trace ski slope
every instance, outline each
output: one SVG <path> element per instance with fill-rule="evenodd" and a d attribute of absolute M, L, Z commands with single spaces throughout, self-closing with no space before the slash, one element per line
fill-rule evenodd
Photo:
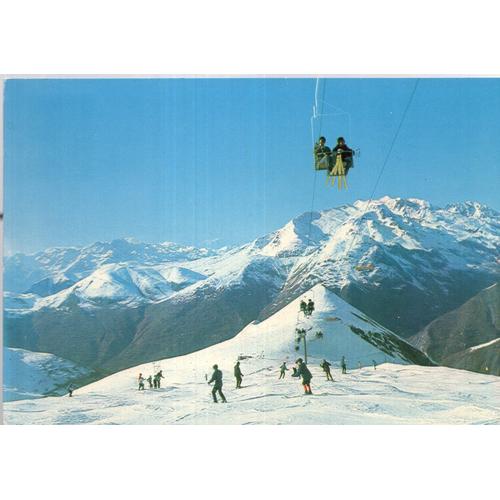
<path fill-rule="evenodd" d="M 4 420 L 9 424 L 271 424 L 428 424 L 500 423 L 500 379 L 459 370 L 411 365 L 408 356 L 414 356 L 416 352 L 405 349 L 407 344 L 385 328 L 377 324 L 319 284 L 263 322 L 249 325 L 233 339 L 184 356 L 141 365 L 115 374 L 75 391 L 74 397 L 49 397 L 37 400 L 11 402 L 4 405 Z M 288 373 L 284 380 L 278 380 L 280 363 L 287 360 L 290 370 L 296 357 L 303 356 L 302 344 L 297 352 L 294 329 L 297 325 L 309 331 L 308 336 L 309 367 L 313 374 L 313 396 L 304 396 L 300 382 Z M 215 362 L 224 373 L 227 404 L 213 404 L 207 382 Z M 137 377 L 140 372 L 146 377 L 161 369 L 165 377 L 162 389 L 137 391 Z M 308 321 L 297 314 L 300 300 L 313 297 L 317 309 Z M 328 382 L 318 366 L 323 357 L 334 363 L 334 382 Z M 232 368 L 238 358 L 244 375 L 242 389 L 235 389 Z M 339 374 L 338 361 L 342 356 L 346 356 L 349 369 L 346 375 Z M 314 335 L 319 328 L 324 334 L 319 338 Z M 372 360 L 377 362 L 377 370 L 372 367 Z"/>
<path fill-rule="evenodd" d="M 375 371 L 371 366 L 353 370 L 342 376 L 337 369 L 333 370 L 334 382 L 327 382 L 315 361 L 311 364 L 313 396 L 303 396 L 300 383 L 287 372 L 286 379 L 278 380 L 279 373 L 276 361 L 263 358 L 241 363 L 244 376 L 242 388 L 237 391 L 234 387 L 230 363 L 222 364 L 225 380 L 224 390 L 228 404 L 212 403 L 209 387 L 200 371 L 183 359 L 174 367 L 171 362 L 161 363 L 166 377 L 165 387 L 138 392 L 136 385 L 136 370 L 129 370 L 76 391 L 73 397 L 52 397 L 8 403 L 4 404 L 4 420 L 6 424 L 500 424 L 500 378 L 440 367 L 427 367 L 390 364 L 379 365 Z"/>

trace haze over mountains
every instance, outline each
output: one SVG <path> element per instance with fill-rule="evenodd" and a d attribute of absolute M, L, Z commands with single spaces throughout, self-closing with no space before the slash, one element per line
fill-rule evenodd
<path fill-rule="evenodd" d="M 91 369 L 96 368 L 111 372 L 153 360 L 183 355 L 231 338 L 253 321 L 262 321 L 279 311 L 301 294 L 320 284 L 387 329 L 404 338 L 415 336 L 435 319 L 462 305 L 473 296 L 499 279 L 500 213 L 476 202 L 454 204 L 443 208 L 435 207 L 422 200 L 384 197 L 369 204 L 364 201 L 320 212 L 306 213 L 292 220 L 280 229 L 237 248 L 211 250 L 180 246 L 173 243 L 151 244 L 120 240 L 78 248 L 54 248 L 32 255 L 15 255 L 5 259 L 5 341 L 7 346 L 51 353 Z"/>

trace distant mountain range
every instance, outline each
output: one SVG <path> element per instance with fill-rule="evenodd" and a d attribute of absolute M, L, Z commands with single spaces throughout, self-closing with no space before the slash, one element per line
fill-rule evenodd
<path fill-rule="evenodd" d="M 500 213 L 478 203 L 468 202 L 437 208 L 422 200 L 383 197 L 370 203 L 364 201 L 328 210 L 303 214 L 276 231 L 237 248 L 214 250 L 178 246 L 173 243 L 151 244 L 120 240 L 78 248 L 54 248 L 32 255 L 15 255 L 5 259 L 5 341 L 8 346 L 52 353 L 81 365 L 111 372 L 152 360 L 186 354 L 231 338 L 250 323 L 268 318 L 315 285 L 321 284 L 375 321 L 403 338 L 414 336 L 435 319 L 461 305 L 481 290 L 499 280 Z"/>

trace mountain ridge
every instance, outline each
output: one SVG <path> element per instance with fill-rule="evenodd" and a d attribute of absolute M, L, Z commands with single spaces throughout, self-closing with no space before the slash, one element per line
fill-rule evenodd
<path fill-rule="evenodd" d="M 81 255 L 75 257 L 74 248 L 61 252 L 50 250 L 36 257 L 46 265 L 44 278 L 60 284 L 69 279 L 67 287 L 51 295 L 26 294 L 7 291 L 5 298 L 6 340 L 9 346 L 49 351 L 80 363 L 82 359 L 72 359 L 71 346 L 60 346 L 60 342 L 76 341 L 80 328 L 83 340 L 77 340 L 87 362 L 94 356 L 111 369 L 119 369 L 118 359 L 127 353 L 127 364 L 140 362 L 142 356 L 149 358 L 161 347 L 162 354 L 175 356 L 231 338 L 251 321 L 263 321 L 315 285 L 322 284 L 368 316 L 404 338 L 408 338 L 440 315 L 460 305 L 480 290 L 498 280 L 498 249 L 500 245 L 500 213 L 474 202 L 449 205 L 448 209 L 436 207 L 423 200 L 384 197 L 373 201 L 358 201 L 353 204 L 299 215 L 277 230 L 238 247 L 216 251 L 168 244 L 154 245 L 115 240 L 112 253 L 108 244 L 88 245 Z M 7 265 L 11 278 L 15 278 L 16 262 L 21 262 L 17 282 L 33 280 L 38 273 L 18 256 Z M 120 279 L 108 273 L 100 284 L 89 283 L 91 274 L 103 271 L 121 268 Z M 115 333 L 106 315 L 118 322 Z M 107 339 L 104 351 L 99 339 Z M 133 253 L 127 261 L 125 249 Z"/>
<path fill-rule="evenodd" d="M 416 335 L 410 338 L 410 342 L 440 364 L 454 368 L 460 368 L 485 373 L 500 375 L 500 321 L 500 287 L 498 282 L 480 292 L 459 307 L 440 316 L 434 320 Z"/>

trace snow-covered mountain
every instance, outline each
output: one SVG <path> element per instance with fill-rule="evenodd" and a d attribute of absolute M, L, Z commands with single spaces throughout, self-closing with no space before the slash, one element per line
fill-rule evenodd
<path fill-rule="evenodd" d="M 321 283 L 384 326 L 405 337 L 413 335 L 438 316 L 462 304 L 480 290 L 499 280 L 500 214 L 479 203 L 468 202 L 437 208 L 422 200 L 383 197 L 370 203 L 364 201 L 323 211 L 303 214 L 276 231 L 240 247 L 217 251 L 179 247 L 173 244 L 151 245 L 120 240 L 106 244 L 100 243 L 81 249 L 52 249 L 33 256 L 16 256 L 6 259 L 6 337 L 8 345 L 52 352 L 85 365 L 97 361 L 112 371 L 156 357 L 179 356 L 230 338 L 252 321 L 266 319 L 316 284 Z M 78 340 L 78 351 L 71 344 L 77 337 L 88 341 Z"/>
<path fill-rule="evenodd" d="M 353 283 L 369 285 L 390 279 L 401 281 L 424 292 L 429 286 L 429 277 L 434 285 L 445 285 L 450 273 L 472 271 L 489 274 L 498 274 L 500 233 L 500 214 L 479 203 L 466 202 L 436 209 L 423 200 L 385 197 L 368 203 L 360 201 L 355 204 L 315 213 L 306 213 L 292 220 L 281 229 L 241 247 L 226 252 L 177 246 L 171 243 L 149 245 L 128 240 L 116 240 L 110 243 L 98 243 L 82 248 L 55 248 L 29 256 L 19 254 L 5 259 L 5 289 L 12 297 L 35 296 L 51 298 L 26 309 L 45 307 L 59 307 L 69 295 L 86 296 L 82 291 L 87 289 L 90 303 L 96 297 L 118 302 L 130 296 L 129 305 L 137 305 L 137 296 L 143 296 L 144 301 L 156 302 L 171 297 L 172 282 L 182 285 L 191 284 L 207 277 L 218 278 L 221 286 L 234 279 L 235 270 L 248 264 L 249 259 L 270 258 L 277 260 L 287 274 L 284 291 L 289 292 L 299 288 L 306 289 L 319 281 L 339 290 Z M 168 278 L 172 273 L 191 274 L 187 279 L 174 280 Z"/>
<path fill-rule="evenodd" d="M 99 242 L 83 247 L 70 247 L 52 248 L 30 255 L 16 254 L 4 259 L 4 289 L 10 292 L 21 293 L 36 293 L 41 296 L 51 295 L 89 276 L 103 266 L 110 264 L 122 264 L 146 266 L 153 266 L 159 264 L 189 261 L 216 254 L 217 252 L 208 249 L 182 246 L 169 242 L 158 244 L 147 244 L 126 238 L 107 242 Z"/>
<path fill-rule="evenodd" d="M 282 237 L 281 231 L 265 249 L 271 248 L 280 255 L 298 248 L 298 258 L 293 260 L 284 287 L 274 303 L 262 316 L 271 313 L 300 292 L 319 282 L 339 292 L 346 300 L 387 326 L 406 336 L 410 335 L 419 326 L 423 327 L 425 320 L 462 303 L 481 288 L 492 283 L 499 272 L 498 260 L 500 244 L 500 214 L 477 203 L 451 205 L 443 209 L 434 207 L 422 200 L 384 198 L 370 202 L 361 202 L 312 215 L 312 232 L 304 231 L 301 219 L 294 226 L 295 239 Z"/>
<path fill-rule="evenodd" d="M 93 377 L 91 371 L 85 368 L 51 354 L 47 353 L 33 352 L 21 349 L 4 348 L 3 353 L 4 376 L 3 385 L 3 401 L 11 401 L 38 398 L 51 394 L 59 395 L 66 394 L 69 383 L 77 383 L 81 384 L 82 380 Z"/>
<path fill-rule="evenodd" d="M 438 423 L 500 423 L 500 382 L 498 378 L 445 368 L 407 365 L 416 361 L 425 364 L 426 358 L 419 351 L 348 304 L 321 285 L 317 286 L 263 322 L 250 324 L 232 339 L 191 354 L 140 365 L 117 373 L 77 390 L 73 398 L 46 398 L 33 403 L 20 401 L 6 404 L 4 410 L 6 424 L 79 424 L 84 423 L 145 424 L 174 423 L 229 424 L 246 423 L 281 424 Z M 312 382 L 313 396 L 304 396 L 299 380 L 290 377 L 290 370 L 282 381 L 278 379 L 279 367 L 285 360 L 290 368 L 298 356 L 305 357 L 300 343 L 297 351 L 294 330 L 298 326 L 308 331 L 308 364 L 313 376 Z M 215 363 L 223 370 L 225 383 L 223 390 L 229 402 L 225 405 L 215 405 L 211 400 L 207 379 Z M 165 378 L 160 389 L 137 390 L 137 377 L 140 372 L 146 377 L 161 369 Z M 317 308 L 310 319 L 304 319 L 299 312 L 299 300 L 313 298 Z M 238 359 L 244 375 L 242 389 L 233 389 L 232 367 Z M 334 382 L 327 381 L 318 365 L 325 358 L 333 363 Z M 348 360 L 348 374 L 341 375 L 337 365 L 343 355 Z"/>
<path fill-rule="evenodd" d="M 153 303 L 167 299 L 177 291 L 207 277 L 182 267 L 170 266 L 163 268 L 158 268 L 126 263 L 118 264 L 104 264 L 88 276 L 52 295 L 40 296 L 35 293 L 15 294 L 7 292 L 5 296 L 5 308 L 8 313 L 27 314 L 45 308 L 51 308 L 61 310 L 75 304 L 83 308 L 119 307 L 124 306 L 133 307 L 145 303 Z"/>

